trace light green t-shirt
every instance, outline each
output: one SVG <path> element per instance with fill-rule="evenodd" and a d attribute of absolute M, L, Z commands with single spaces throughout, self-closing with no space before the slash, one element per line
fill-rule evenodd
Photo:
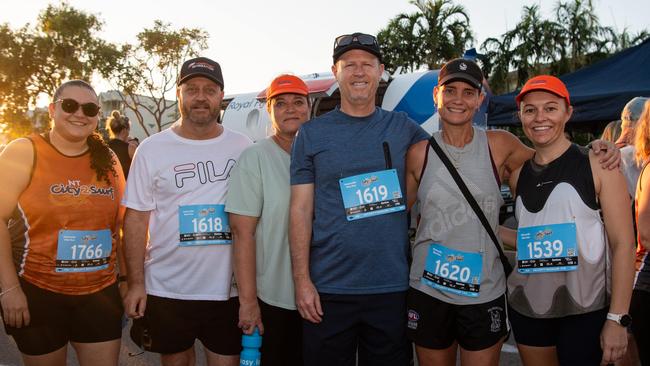
<path fill-rule="evenodd" d="M 270 137 L 260 141 L 243 151 L 231 175 L 229 189 L 226 202 L 226 212 L 259 218 L 256 233 L 256 246 L 257 296 L 267 304 L 292 310 L 296 309 L 288 239 L 290 184 L 290 155 L 279 147 Z"/>

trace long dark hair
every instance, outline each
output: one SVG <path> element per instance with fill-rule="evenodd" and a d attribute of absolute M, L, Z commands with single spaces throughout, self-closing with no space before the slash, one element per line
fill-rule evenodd
<path fill-rule="evenodd" d="M 97 180 L 104 180 L 106 184 L 111 185 L 111 181 L 109 177 L 109 172 L 112 173 L 113 177 L 117 177 L 117 173 L 114 166 L 113 153 L 105 142 L 100 134 L 94 131 L 86 140 L 89 150 L 91 161 L 91 168 L 96 172 Z M 62 93 L 65 88 L 74 86 L 84 88 L 90 91 L 96 96 L 98 96 L 90 84 L 82 80 L 70 80 L 60 85 L 56 90 L 53 96 L 53 100 L 56 100 L 60 99 Z"/>

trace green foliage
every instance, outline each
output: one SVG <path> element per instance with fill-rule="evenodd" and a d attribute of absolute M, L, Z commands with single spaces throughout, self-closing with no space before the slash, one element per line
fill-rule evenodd
<path fill-rule="evenodd" d="M 122 51 L 114 45 L 101 40 L 98 36 L 103 24 L 96 16 L 76 9 L 64 2 L 59 5 L 50 5 L 40 13 L 35 27 L 26 26 L 12 31 L 6 23 L 0 27 L 0 101 L 2 106 L 0 110 L 0 122 L 5 125 L 13 137 L 32 131 L 32 120 L 26 113 L 40 95 L 51 95 L 62 82 L 71 79 L 79 79 L 90 80 L 95 73 L 105 77 L 113 71 L 122 55 Z"/>
<path fill-rule="evenodd" d="M 455 5 L 452 0 L 410 0 L 419 9 L 413 14 L 400 14 L 391 20 L 387 26 L 378 33 L 378 39 L 382 48 L 386 68 L 390 71 L 395 71 L 398 67 L 402 67 L 409 71 L 413 71 L 425 66 L 429 69 L 439 68 L 446 61 L 460 56 L 473 39 L 467 13 L 462 5 Z"/>
<path fill-rule="evenodd" d="M 39 15 L 36 30 L 32 34 L 31 39 L 34 45 L 32 62 L 37 69 L 32 78 L 32 82 L 39 92 L 51 95 L 62 82 L 71 79 L 81 79 L 90 81 L 96 71 L 105 78 L 116 66 L 121 54 L 120 50 L 114 45 L 101 40 L 98 36 L 104 23 L 94 15 L 73 8 L 65 2 L 58 6 L 50 5 Z"/>
<path fill-rule="evenodd" d="M 196 28 L 183 28 L 176 30 L 172 29 L 170 24 L 155 20 L 153 28 L 146 28 L 137 35 L 137 44 L 123 46 L 124 54 L 110 78 L 120 92 L 119 95 L 125 107 L 133 111 L 140 125 L 147 135 L 160 131 L 164 127 L 163 120 L 176 112 L 176 102 L 170 103 L 165 97 L 170 95 L 175 88 L 178 74 L 183 61 L 189 58 L 198 56 L 201 51 L 207 49 L 207 41 L 209 37 L 206 31 Z M 151 126 L 145 123 L 146 114 L 154 118 L 155 125 Z"/>
<path fill-rule="evenodd" d="M 512 30 L 506 32 L 499 38 L 487 38 L 481 47 L 486 57 L 484 72 L 490 77 L 490 85 L 493 91 L 498 94 L 511 91 L 522 86 L 528 78 L 544 73 L 560 75 L 574 71 L 605 58 L 614 53 L 637 44 L 648 38 L 649 34 L 645 30 L 631 36 L 625 28 L 619 35 L 610 27 L 601 25 L 590 0 L 572 0 L 564 2 L 560 0 L 555 7 L 554 20 L 544 19 L 539 15 L 539 5 L 525 6 L 522 12 L 522 17 Z M 514 70 L 514 77 L 510 74 Z"/>
<path fill-rule="evenodd" d="M 64 2 L 57 5 L 50 5 L 40 13 L 34 27 L 27 25 L 14 31 L 6 24 L 0 25 L 0 125 L 3 133 L 16 137 L 31 132 L 35 126 L 34 121 L 43 117 L 27 113 L 41 95 L 51 95 L 62 82 L 72 79 L 81 79 L 89 81 L 95 76 L 110 80 L 122 92 L 118 93 L 125 107 L 133 110 L 139 122 L 147 134 L 161 130 L 164 116 L 176 115 L 176 103 L 167 101 L 164 97 L 171 93 L 175 87 L 179 67 L 185 59 L 195 56 L 207 47 L 208 34 L 201 29 L 189 28 L 174 29 L 168 24 L 158 21 L 138 34 L 136 44 L 115 45 L 100 39 L 99 34 L 103 26 L 102 20 L 95 15 L 78 10 Z M 156 122 L 155 126 L 144 126 L 145 114 L 151 114 Z"/>
<path fill-rule="evenodd" d="M 26 114 L 33 92 L 29 87 L 30 77 L 33 71 L 33 66 L 29 61 L 31 46 L 26 39 L 26 29 L 13 31 L 5 24 L 0 26 L 0 121 L 3 125 L 2 132 L 13 138 L 20 136 L 31 131 L 31 123 Z"/>

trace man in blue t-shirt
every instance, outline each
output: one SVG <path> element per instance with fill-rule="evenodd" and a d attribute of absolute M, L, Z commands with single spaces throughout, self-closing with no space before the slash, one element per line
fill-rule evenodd
<path fill-rule="evenodd" d="M 341 105 L 332 111 L 309 121 L 302 126 L 294 143 L 291 164 L 290 244 L 298 310 L 304 319 L 304 352 L 306 365 L 354 365 L 357 351 L 360 365 L 408 365 L 410 348 L 406 342 L 406 319 L 405 292 L 408 288 L 408 249 L 405 186 L 405 156 L 410 146 L 430 136 L 404 113 L 386 111 L 375 106 L 377 88 L 384 70 L 379 46 L 375 37 L 367 34 L 355 33 L 337 37 L 334 46 L 332 71 L 337 79 L 341 96 Z"/>

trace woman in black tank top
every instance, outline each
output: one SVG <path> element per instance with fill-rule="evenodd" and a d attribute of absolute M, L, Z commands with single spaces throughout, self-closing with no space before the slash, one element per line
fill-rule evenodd
<path fill-rule="evenodd" d="M 557 77 L 542 75 L 529 80 L 516 98 L 523 130 L 534 146 L 535 153 L 531 160 L 511 175 L 510 183 L 516 187 L 517 205 L 516 211 L 520 226 L 517 234 L 518 266 L 508 282 L 511 309 L 510 317 L 520 354 L 525 365 L 551 365 L 606 364 L 615 362 L 625 354 L 627 345 L 626 327 L 630 322 L 628 311 L 632 289 L 634 253 L 633 249 L 634 237 L 625 180 L 619 169 L 607 170 L 600 165 L 594 153 L 571 144 L 564 134 L 564 129 L 573 112 L 566 86 Z M 610 252 L 611 274 L 607 271 L 606 256 Z"/>
<path fill-rule="evenodd" d="M 117 156 L 119 160 L 123 170 L 125 178 L 128 178 L 131 161 L 135 152 L 137 145 L 133 140 L 129 140 L 130 126 L 129 118 L 121 114 L 118 110 L 114 110 L 106 122 L 106 129 L 109 133 L 110 139 L 108 143 L 109 146 Z"/>

